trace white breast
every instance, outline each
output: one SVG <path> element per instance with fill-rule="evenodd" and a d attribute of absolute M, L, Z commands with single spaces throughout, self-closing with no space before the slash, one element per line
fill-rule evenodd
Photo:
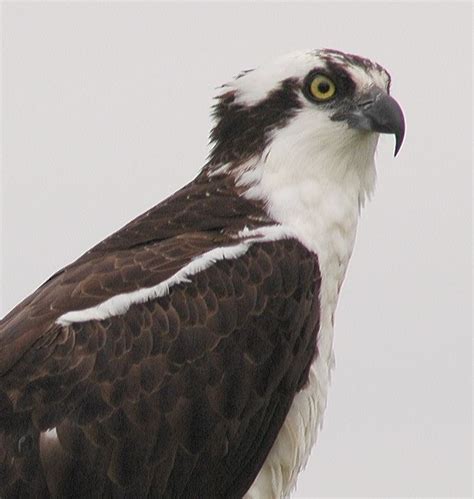
<path fill-rule="evenodd" d="M 359 145 L 361 154 L 345 153 L 342 148 L 340 158 L 324 158 L 324 151 L 314 151 L 313 156 L 302 150 L 300 159 L 296 150 L 287 151 L 289 141 L 273 142 L 264 161 L 253 165 L 241 173 L 241 183 L 248 186 L 247 196 L 267 200 L 269 214 L 276 220 L 293 231 L 304 245 L 317 254 L 322 278 L 320 293 L 320 328 L 317 339 L 318 354 L 311 368 L 307 386 L 296 395 L 282 428 L 261 470 L 245 497 L 247 499 L 287 497 L 295 486 L 298 473 L 304 468 L 320 427 L 326 405 L 330 373 L 334 363 L 333 346 L 333 333 L 334 315 L 339 293 L 354 243 L 360 206 L 366 194 L 370 192 L 375 180 L 375 169 L 373 159 L 377 139 L 377 135 L 368 135 Z"/>

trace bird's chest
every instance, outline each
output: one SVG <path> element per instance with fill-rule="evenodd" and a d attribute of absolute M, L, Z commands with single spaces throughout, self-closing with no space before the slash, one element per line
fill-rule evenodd
<path fill-rule="evenodd" d="M 311 367 L 306 385 L 295 397 L 289 412 L 274 444 L 260 472 L 246 496 L 253 499 L 266 497 L 277 498 L 287 496 L 295 486 L 297 475 L 305 466 L 320 427 L 327 401 L 327 394 L 331 370 L 334 363 L 333 346 L 333 333 L 334 315 L 340 290 L 354 243 L 358 213 L 358 205 L 355 198 L 326 192 L 317 197 L 313 188 L 312 197 L 300 192 L 291 209 L 279 211 L 278 220 L 291 229 L 305 246 L 317 255 L 321 276 L 321 285 L 319 295 L 320 311 L 320 326 L 317 335 L 317 355 Z"/>
<path fill-rule="evenodd" d="M 244 499 L 259 499 L 268 498 L 277 499 L 287 497 L 295 487 L 298 474 L 305 467 L 321 426 L 327 402 L 327 397 L 331 371 L 334 364 L 334 358 L 332 346 L 333 340 L 333 317 L 338 296 L 339 286 L 345 270 L 339 269 L 335 262 L 327 262 L 327 269 L 321 272 L 322 279 L 320 293 L 320 326 L 316 336 L 317 346 L 317 355 L 310 368 L 308 379 L 304 387 L 296 395 L 277 438 L 256 479 L 247 493 Z"/>

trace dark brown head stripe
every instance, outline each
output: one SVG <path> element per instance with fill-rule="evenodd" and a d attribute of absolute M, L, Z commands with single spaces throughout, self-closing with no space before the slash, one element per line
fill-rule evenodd
<path fill-rule="evenodd" d="M 213 113 L 216 123 L 210 134 L 210 140 L 212 148 L 209 158 L 208 166 L 215 166 L 227 163 L 233 163 L 236 167 L 257 154 L 261 154 L 267 145 L 270 134 L 274 129 L 283 127 L 302 105 L 298 97 L 299 83 L 296 78 L 289 78 L 282 81 L 279 87 L 270 92 L 266 98 L 252 105 L 246 105 L 236 101 L 236 92 L 232 90 L 218 97 L 218 101 L 213 108 Z"/>

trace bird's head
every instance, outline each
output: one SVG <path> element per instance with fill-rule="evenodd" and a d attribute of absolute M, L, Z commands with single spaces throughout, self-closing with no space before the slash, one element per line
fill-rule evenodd
<path fill-rule="evenodd" d="M 395 134 L 395 155 L 399 151 L 404 135 L 404 118 L 400 107 L 390 95 L 390 77 L 387 71 L 378 64 L 364 58 L 334 50 L 324 49 L 291 53 L 261 67 L 240 73 L 233 81 L 221 87 L 214 110 L 215 125 L 210 136 L 213 145 L 208 166 L 215 171 L 247 171 L 259 161 L 261 165 L 269 162 L 274 170 L 291 169 L 291 175 L 302 176 L 318 168 L 344 175 L 348 169 L 364 170 L 364 164 L 372 164 L 379 133 Z"/>

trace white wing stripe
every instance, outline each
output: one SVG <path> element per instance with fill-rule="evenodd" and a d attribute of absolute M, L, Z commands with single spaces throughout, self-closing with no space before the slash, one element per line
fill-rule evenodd
<path fill-rule="evenodd" d="M 172 286 L 189 281 L 189 277 L 208 268 L 217 261 L 225 259 L 234 259 L 244 255 L 253 243 L 260 242 L 268 242 L 293 237 L 292 232 L 280 225 L 274 225 L 251 230 L 245 230 L 238 233 L 238 238 L 245 238 L 237 244 L 232 246 L 215 248 L 195 258 L 169 278 L 154 286 L 140 289 L 132 292 L 119 294 L 108 299 L 93 307 L 68 312 L 57 318 L 56 323 L 65 326 L 77 322 L 82 322 L 94 320 L 103 320 L 110 317 L 122 315 L 127 312 L 131 305 L 145 302 L 168 294 Z"/>

